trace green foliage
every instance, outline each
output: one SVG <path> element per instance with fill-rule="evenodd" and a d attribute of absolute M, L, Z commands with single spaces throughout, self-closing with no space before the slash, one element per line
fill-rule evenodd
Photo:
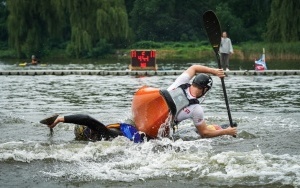
<path fill-rule="evenodd" d="M 67 53 L 70 55 L 74 55 L 78 58 L 83 57 L 98 56 L 104 52 L 109 52 L 111 49 L 110 45 L 99 45 L 104 43 L 101 41 L 107 41 L 117 46 L 119 45 L 120 41 L 124 41 L 128 38 L 129 28 L 127 14 L 125 7 L 124 1 L 118 0 L 109 0 L 111 1 L 103 0 L 92 0 L 82 1 L 66 0 L 68 3 L 65 4 L 65 8 L 70 16 L 71 34 L 71 38 L 70 43 L 67 48 Z M 105 50 L 101 49 L 105 46 L 108 48 Z M 95 49 L 101 50 L 97 53 Z"/>
<path fill-rule="evenodd" d="M 267 31 L 265 35 L 268 42 L 288 42 L 299 41 L 300 39 L 300 16 L 299 12 L 300 8 L 300 1 L 296 0 L 284 1 L 286 0 L 273 0 L 272 2 L 271 9 L 271 13 L 267 23 Z"/>
<path fill-rule="evenodd" d="M 216 13 L 219 19 L 221 26 L 222 30 L 227 32 L 233 43 L 235 42 L 239 42 L 243 41 L 246 31 L 243 26 L 243 21 L 239 18 L 232 14 L 233 11 L 230 9 L 227 3 L 221 3 L 217 6 L 216 11 Z"/>
<path fill-rule="evenodd" d="M 17 58 L 15 55 L 15 51 L 14 50 L 10 50 L 4 49 L 5 50 L 0 50 L 0 58 Z"/>
<path fill-rule="evenodd" d="M 300 54 L 300 43 L 298 40 L 297 42 L 281 43 L 268 43 L 267 49 L 274 54 Z"/>
<path fill-rule="evenodd" d="M 135 43 L 130 46 L 131 49 L 181 49 L 181 53 L 183 51 L 191 50 L 193 48 L 197 51 L 206 50 L 211 48 L 210 44 L 208 44 L 208 41 L 192 42 L 163 42 L 145 41 L 141 41 Z"/>
<path fill-rule="evenodd" d="M 215 10 L 220 20 L 222 28 L 228 32 L 234 45 L 247 41 L 254 41 L 255 45 L 242 45 L 245 52 L 253 50 L 261 50 L 260 42 L 265 39 L 273 43 L 264 48 L 280 53 L 298 53 L 298 43 L 293 41 L 300 41 L 300 17 L 300 0 L 253 0 L 249 1 L 241 0 L 210 0 L 206 1 L 192 0 L 187 1 L 177 0 L 163 1 L 157 0 L 47 0 L 0 0 L 0 50 L 4 50 L 3 56 L 29 57 L 33 54 L 40 56 L 52 55 L 56 51 L 64 51 L 70 57 L 82 58 L 99 57 L 113 52 L 115 48 L 172 49 L 179 50 L 180 57 L 184 57 L 183 53 L 189 53 L 189 50 L 195 50 L 195 55 L 200 51 L 210 49 L 202 22 L 202 16 L 205 10 Z M 278 44 L 283 41 L 283 45 Z"/>
<path fill-rule="evenodd" d="M 87 0 L 83 1 L 69 0 L 51 0 L 47 1 L 33 0 L 7 0 L 7 6 L 10 13 L 8 18 L 9 42 L 11 47 L 17 51 L 18 57 L 27 56 L 33 54 L 40 56 L 46 54 L 50 47 L 59 46 L 54 44 L 54 41 L 60 42 L 66 44 L 66 40 L 70 42 L 66 45 L 66 50 L 68 54 L 78 58 L 90 56 L 94 54 L 97 56 L 103 52 L 95 53 L 94 49 L 99 47 L 102 40 L 108 41 L 116 46 L 120 45 L 128 40 L 129 31 L 128 18 L 124 1 L 122 0 Z M 111 51 L 110 45 L 106 45 L 108 49 L 103 51 Z"/>
<path fill-rule="evenodd" d="M 216 11 L 220 19 L 221 24 L 223 29 L 228 31 L 234 43 L 248 41 L 262 41 L 262 34 L 266 29 L 266 24 L 270 11 L 270 4 L 271 0 L 253 0 L 249 1 L 241 0 L 233 0 L 229 1 L 223 0 L 211 0 L 211 3 L 218 5 Z"/>
<path fill-rule="evenodd" d="M 173 0 L 169 1 L 151 0 L 136 0 L 130 13 L 131 22 L 130 22 L 133 29 L 136 34 L 136 38 L 139 42 L 140 40 L 163 41 L 189 41 L 203 39 L 206 37 L 202 28 L 202 15 L 204 11 L 208 9 L 207 1 L 189 0 L 191 1 Z"/>
<path fill-rule="evenodd" d="M 300 43 L 298 40 L 297 42 L 281 43 L 283 42 L 272 43 L 268 43 L 262 42 L 258 43 L 250 42 L 244 43 L 241 45 L 241 49 L 244 54 L 248 59 L 251 54 L 260 54 L 262 53 L 262 49 L 265 48 L 267 58 L 278 59 L 293 59 L 300 54 Z"/>
<path fill-rule="evenodd" d="M 164 45 L 163 44 L 159 42 L 149 41 L 141 41 L 136 43 L 135 43 L 131 45 L 131 48 L 136 49 L 153 49 L 160 48 Z"/>
<path fill-rule="evenodd" d="M 178 43 L 174 43 L 173 47 L 176 48 L 180 47 L 184 47 L 184 44 L 182 43 L 176 42 Z"/>
<path fill-rule="evenodd" d="M 1 0 L 0 3 L 0 40 L 1 44 L 0 45 L 0 49 L 7 49 L 8 45 L 7 42 L 8 34 L 6 22 L 8 15 L 8 11 L 4 3 L 6 2 L 3 0 Z"/>
<path fill-rule="evenodd" d="M 89 57 L 92 57 L 97 58 L 103 56 L 107 54 L 112 54 L 113 52 L 113 46 L 112 44 L 108 44 L 105 40 L 100 40 L 92 50 L 89 54 Z"/>
<path fill-rule="evenodd" d="M 0 50 L 5 50 L 9 47 L 8 46 L 6 41 L 0 41 Z"/>
<path fill-rule="evenodd" d="M 12 48 L 16 50 L 18 57 L 27 57 L 33 54 L 40 56 L 43 54 L 43 51 L 47 45 L 47 39 L 52 36 L 59 33 L 60 24 L 60 20 L 55 13 L 55 9 L 51 5 L 51 1 L 27 0 L 7 0 L 7 7 L 9 11 L 8 21 L 9 43 Z"/>

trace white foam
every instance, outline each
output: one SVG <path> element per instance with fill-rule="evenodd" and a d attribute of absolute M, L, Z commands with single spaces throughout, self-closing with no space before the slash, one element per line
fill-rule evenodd
<path fill-rule="evenodd" d="M 140 144 L 136 144 L 123 137 L 119 137 L 111 141 L 85 142 L 53 143 L 39 143 L 27 141 L 13 142 L 9 142 L 0 144 L 0 161 L 3 162 L 12 160 L 21 162 L 30 163 L 37 161 L 54 161 L 53 168 L 42 169 L 41 172 L 45 177 L 60 178 L 65 178 L 76 181 L 104 180 L 115 181 L 125 181 L 129 182 L 139 180 L 146 180 L 150 178 L 173 177 L 179 176 L 184 177 L 207 179 L 211 178 L 215 181 L 227 181 L 229 182 L 246 181 L 250 184 L 260 182 L 265 183 L 272 183 L 281 182 L 285 184 L 299 186 L 300 184 L 300 155 L 282 155 L 264 154 L 258 150 L 246 152 L 231 151 L 218 153 L 214 153 L 212 145 L 213 139 L 204 139 L 189 141 L 184 141 L 180 139 L 175 142 L 166 138 L 159 140 L 153 140 Z"/>

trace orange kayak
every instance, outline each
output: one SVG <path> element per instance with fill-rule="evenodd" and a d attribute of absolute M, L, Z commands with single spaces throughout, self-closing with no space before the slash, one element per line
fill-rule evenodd
<path fill-rule="evenodd" d="M 165 123 L 169 116 L 170 111 L 167 103 L 163 96 L 160 94 L 160 90 L 158 88 L 154 88 L 143 86 L 134 94 L 132 104 L 132 108 L 133 120 L 138 130 L 143 132 L 150 137 L 155 138 L 158 136 L 158 132 L 161 126 L 161 125 Z M 168 126 L 166 131 L 164 136 L 168 136 L 169 132 Z"/>

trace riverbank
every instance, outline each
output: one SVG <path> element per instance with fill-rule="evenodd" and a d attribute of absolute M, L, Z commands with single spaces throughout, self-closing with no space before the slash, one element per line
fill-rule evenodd
<path fill-rule="evenodd" d="M 215 60 L 215 55 L 209 43 L 205 41 L 199 42 L 164 42 L 142 41 L 132 45 L 126 49 L 117 49 L 112 53 L 99 58 L 83 58 L 77 59 L 67 56 L 64 49 L 56 49 L 51 51 L 40 59 L 43 61 L 52 62 L 79 62 L 81 63 L 85 61 L 89 62 L 95 59 L 98 61 L 110 61 L 114 60 L 121 61 L 130 61 L 130 51 L 133 49 L 149 49 L 156 50 L 157 58 L 158 61 L 166 61 L 170 60 L 185 61 L 193 60 L 197 59 L 203 61 Z M 230 59 L 234 61 L 252 61 L 256 59 L 259 59 L 262 53 L 262 49 L 265 48 L 266 61 L 291 60 L 295 61 L 300 60 L 300 42 L 288 43 L 254 43 L 249 42 L 233 45 L 234 50 L 234 54 L 231 55 Z M 18 59 L 12 50 L 0 50 L 0 58 L 8 61 Z M 30 60 L 31 53 L 27 59 L 19 59 L 18 62 L 25 62 Z"/>
<path fill-rule="evenodd" d="M 231 60 L 252 61 L 260 58 L 264 47 L 265 51 L 267 61 L 282 60 L 300 60 L 300 42 L 288 43 L 256 43 L 249 42 L 243 43 L 237 45 L 233 45 L 234 52 L 230 58 Z M 207 60 L 214 59 L 215 57 L 214 51 L 212 49 L 211 45 L 205 42 L 185 43 L 157 43 L 144 41 L 144 43 L 140 42 L 133 46 L 133 49 L 155 49 L 157 53 L 157 60 L 166 60 L 170 59 L 174 60 L 178 60 L 182 59 L 187 60 L 192 60 L 196 59 Z M 121 54 L 126 58 L 127 54 L 131 54 L 129 49 L 120 50 Z"/>

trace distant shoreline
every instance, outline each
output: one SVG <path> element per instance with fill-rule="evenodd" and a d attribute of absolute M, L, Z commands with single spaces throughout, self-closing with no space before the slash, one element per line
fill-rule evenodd
<path fill-rule="evenodd" d="M 66 61 L 70 62 L 83 61 L 83 62 L 96 59 L 97 60 L 126 60 L 130 61 L 130 53 L 132 49 L 139 49 L 156 50 L 156 55 L 157 60 L 177 60 L 181 61 L 198 59 L 203 60 L 210 60 L 215 59 L 215 55 L 210 45 L 199 42 L 177 42 L 169 43 L 149 42 L 145 41 L 144 43 L 133 44 L 130 48 L 124 49 L 115 49 L 112 54 L 108 54 L 104 56 L 96 58 L 81 58 L 77 59 L 72 57 L 68 57 L 64 49 L 55 49 L 51 50 L 48 54 L 43 55 L 43 57 L 39 57 L 41 61 L 45 61 L 51 60 L 63 62 Z M 266 61 L 275 60 L 300 60 L 300 42 L 290 43 L 253 43 L 249 42 L 233 46 L 234 54 L 231 55 L 230 59 L 233 60 L 249 61 L 253 61 L 260 58 L 262 54 L 262 49 L 265 48 Z M 0 50 L 0 59 L 7 60 L 15 60 L 17 59 L 21 62 L 29 62 L 32 54 L 28 54 L 28 58 L 17 58 L 15 53 L 11 50 Z"/>
<path fill-rule="evenodd" d="M 193 60 L 197 59 L 206 60 L 214 59 L 215 57 L 215 53 L 211 50 L 196 50 L 194 49 L 190 51 L 183 52 L 179 50 L 173 49 L 175 50 L 165 49 L 156 49 L 157 59 L 158 60 Z M 240 49 L 236 49 L 232 55 L 230 57 L 231 60 L 252 61 L 256 60 L 260 58 L 262 54 L 262 52 L 251 52 L 253 53 L 245 52 Z M 266 59 L 267 61 L 274 60 L 300 60 L 300 54 L 291 54 L 287 53 L 281 54 L 271 54 L 267 52 L 264 54 L 266 55 Z M 123 56 L 119 56 L 120 59 L 130 59 L 130 50 L 123 50 Z"/>

